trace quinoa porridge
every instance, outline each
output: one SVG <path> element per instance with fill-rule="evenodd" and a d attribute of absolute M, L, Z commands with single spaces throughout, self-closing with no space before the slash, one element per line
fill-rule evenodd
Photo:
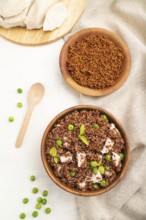
<path fill-rule="evenodd" d="M 75 110 L 67 114 L 56 122 L 47 135 L 45 143 L 45 152 L 48 163 L 51 167 L 53 171 L 55 176 L 62 182 L 69 187 L 84 191 L 89 190 L 95 190 L 101 188 L 106 187 L 112 183 L 120 173 L 122 169 L 124 161 L 124 156 L 125 146 L 124 139 L 115 124 L 104 114 L 98 110 Z"/>

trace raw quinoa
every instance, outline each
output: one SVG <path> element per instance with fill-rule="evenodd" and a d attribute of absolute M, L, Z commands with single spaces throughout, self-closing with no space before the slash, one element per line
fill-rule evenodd
<path fill-rule="evenodd" d="M 114 43 L 111 39 L 106 36 L 91 34 L 88 36 L 84 37 L 80 39 L 73 45 L 69 47 L 67 62 L 67 69 L 71 76 L 79 85 L 87 87 L 94 89 L 101 89 L 113 86 L 120 76 L 121 75 L 124 59 L 124 55 L 122 49 Z"/>
<path fill-rule="evenodd" d="M 106 187 L 114 181 L 121 171 L 124 161 L 124 156 L 125 146 L 124 139 L 116 126 L 116 124 L 110 121 L 106 115 L 101 112 L 97 110 L 79 110 L 81 111 L 74 110 L 73 112 L 69 113 L 62 118 L 58 120 L 47 135 L 46 142 L 46 155 L 48 163 L 51 166 L 55 176 L 59 178 L 61 182 L 65 184 L 69 187 L 78 189 L 83 191 L 90 190 L 94 190 L 99 188 Z"/>

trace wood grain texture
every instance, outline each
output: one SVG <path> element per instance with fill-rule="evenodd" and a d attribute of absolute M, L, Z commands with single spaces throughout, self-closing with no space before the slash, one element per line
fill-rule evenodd
<path fill-rule="evenodd" d="M 68 17 L 64 23 L 60 28 L 56 29 L 53 31 L 44 32 L 42 29 L 36 30 L 28 30 L 25 28 L 17 27 L 8 29 L 0 27 L 0 35 L 8 40 L 13 41 L 11 42 L 17 43 L 23 45 L 33 46 L 37 45 L 41 45 L 49 43 L 61 38 L 62 37 L 66 35 L 67 33 L 71 31 L 71 30 L 74 26 L 83 12 L 86 4 L 86 0 L 57 0 L 60 2 L 64 2 L 68 9 Z"/>
<path fill-rule="evenodd" d="M 105 29 L 99 28 L 88 28 L 80 31 L 71 36 L 65 43 L 61 51 L 60 56 L 60 66 L 61 72 L 66 82 L 74 89 L 83 94 L 91 96 L 103 96 L 111 93 L 120 88 L 127 79 L 130 71 L 131 63 L 131 59 L 129 50 L 125 42 L 115 33 Z M 67 69 L 66 63 L 68 55 L 68 51 L 69 47 L 70 46 L 74 45 L 76 41 L 93 33 L 96 35 L 100 35 L 109 37 L 113 42 L 123 50 L 124 56 L 125 57 L 123 65 L 121 74 L 113 86 L 107 88 L 101 89 L 93 89 L 86 87 L 82 86 L 75 82 L 69 73 Z"/>
<path fill-rule="evenodd" d="M 41 153 L 42 161 L 46 170 L 46 171 L 49 176 L 54 182 L 56 184 L 64 190 L 70 193 L 80 196 L 87 196 L 87 197 L 91 196 L 95 196 L 99 195 L 108 191 L 118 184 L 121 179 L 123 178 L 126 173 L 128 166 L 130 158 L 130 147 L 128 137 L 119 121 L 110 113 L 103 109 L 95 106 L 85 105 L 81 105 L 73 107 L 65 110 L 56 116 L 49 124 L 45 131 L 42 139 L 41 148 Z M 47 138 L 48 133 L 49 133 L 54 125 L 58 120 L 59 119 L 63 118 L 66 115 L 76 110 L 98 110 L 103 114 L 107 115 L 109 121 L 113 122 L 120 131 L 125 141 L 125 143 L 126 147 L 124 152 L 125 158 L 122 171 L 120 173 L 117 177 L 110 185 L 105 188 L 98 189 L 93 191 L 82 191 L 74 188 L 70 188 L 67 186 L 62 182 L 55 176 L 51 167 L 48 163 L 45 151 L 46 147 L 45 143 Z"/>

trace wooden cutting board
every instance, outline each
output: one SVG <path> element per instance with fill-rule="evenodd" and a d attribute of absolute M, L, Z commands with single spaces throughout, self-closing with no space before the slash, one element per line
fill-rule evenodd
<path fill-rule="evenodd" d="M 31 46 L 36 45 L 40 45 L 49 43 L 63 37 L 64 36 L 68 33 L 69 33 L 76 23 L 80 17 L 84 10 L 86 2 L 86 0 L 63 0 L 62 3 L 63 1 L 66 5 L 68 9 L 68 17 L 64 23 L 60 28 L 56 29 L 53 31 L 44 32 L 42 29 L 38 30 L 28 30 L 24 28 L 18 27 L 7 29 L 0 27 L 0 35 L 8 40 L 13 41 L 11 42 L 17 43 L 23 45 L 29 45 Z"/>

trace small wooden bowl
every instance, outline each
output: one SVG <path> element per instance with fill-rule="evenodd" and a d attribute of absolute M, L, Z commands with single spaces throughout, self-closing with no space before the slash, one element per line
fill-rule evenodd
<path fill-rule="evenodd" d="M 110 31 L 104 29 L 98 28 L 87 28 L 89 29 L 84 29 L 76 33 L 69 38 L 65 43 L 61 51 L 60 56 L 60 66 L 61 72 L 66 82 L 73 88 L 79 92 L 90 96 L 103 96 L 113 92 L 123 85 L 122 84 L 127 80 L 129 74 L 131 63 L 130 53 L 128 48 L 125 42 L 116 34 Z M 78 40 L 82 38 L 91 34 L 94 33 L 95 35 L 99 35 L 106 36 L 111 39 L 114 43 L 122 49 L 125 57 L 123 65 L 121 74 L 113 86 L 107 88 L 101 89 L 93 89 L 86 87 L 80 85 L 74 81 L 67 69 L 66 62 L 67 62 L 68 52 L 69 47 L 74 45 L 76 42 Z"/>
<path fill-rule="evenodd" d="M 105 110 L 101 108 L 93 106 L 85 105 L 80 105 L 65 110 L 56 116 L 49 124 L 45 131 L 42 139 L 41 148 L 41 153 L 42 161 L 47 173 L 52 180 L 60 187 L 66 191 L 73 194 L 81 196 L 88 196 L 86 197 L 92 196 L 96 196 L 100 194 L 104 193 L 114 187 L 124 176 L 127 170 L 128 164 L 130 157 L 130 148 L 128 139 L 126 134 L 119 121 L 111 114 Z M 76 110 L 98 110 L 102 113 L 107 115 L 109 120 L 114 123 L 115 123 L 116 126 L 120 131 L 125 141 L 126 148 L 124 153 L 125 155 L 125 157 L 122 171 L 120 173 L 117 177 L 110 185 L 105 188 L 99 189 L 92 191 L 82 191 L 74 188 L 70 188 L 62 182 L 55 176 L 52 169 L 50 165 L 48 164 L 47 159 L 45 152 L 46 145 L 45 144 L 47 136 L 50 131 L 54 125 L 58 120 L 59 119 L 63 118 L 65 115 L 74 111 Z"/>

